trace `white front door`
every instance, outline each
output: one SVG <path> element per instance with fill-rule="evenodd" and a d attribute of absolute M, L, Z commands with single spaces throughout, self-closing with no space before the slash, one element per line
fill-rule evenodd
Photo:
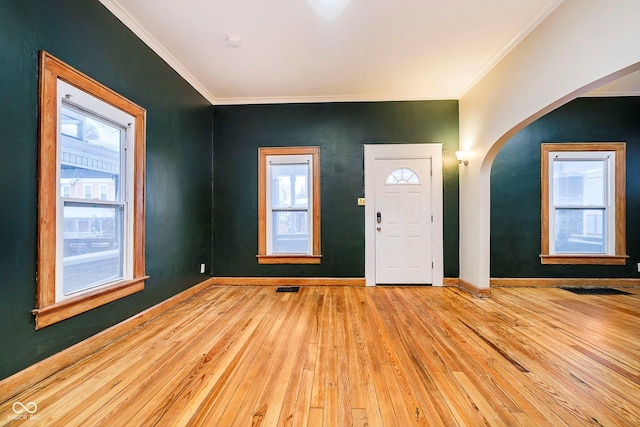
<path fill-rule="evenodd" d="M 443 168 L 442 143 L 399 144 L 364 144 L 365 216 L 365 277 L 367 286 L 378 284 L 431 284 L 435 286 L 444 286 L 444 251 Z M 417 178 L 412 178 L 408 170 L 414 171 Z M 377 212 L 380 212 L 380 224 L 377 220 Z M 399 169 L 395 177 L 393 172 Z M 398 181 L 408 181 L 403 184 Z"/>
<path fill-rule="evenodd" d="M 432 215 L 431 210 L 431 158 L 415 158 L 413 159 L 375 159 L 375 194 L 374 204 L 375 218 L 370 219 L 375 221 L 375 280 L 377 284 L 433 284 L 431 242 Z"/>

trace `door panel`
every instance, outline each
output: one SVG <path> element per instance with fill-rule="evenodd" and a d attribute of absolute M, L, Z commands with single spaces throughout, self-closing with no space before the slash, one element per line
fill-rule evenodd
<path fill-rule="evenodd" d="M 431 181 L 430 177 L 431 159 L 375 159 L 375 207 L 376 217 L 370 219 L 376 222 L 375 245 L 376 273 L 376 284 L 432 284 L 431 223 Z M 376 215 L 380 212 L 380 222 Z"/>

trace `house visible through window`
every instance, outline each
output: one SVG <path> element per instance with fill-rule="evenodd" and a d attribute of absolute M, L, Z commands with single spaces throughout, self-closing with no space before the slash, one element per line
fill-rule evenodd
<path fill-rule="evenodd" d="M 49 55 L 43 52 L 41 56 L 40 141 L 40 194 L 39 265 L 36 327 L 40 328 L 143 289 L 144 283 L 144 144 L 145 113 L 143 109 Z"/>
<path fill-rule="evenodd" d="M 132 138 L 129 128 L 134 118 L 75 88 L 62 80 L 58 80 L 58 93 L 62 93 L 60 111 L 60 175 L 61 185 L 70 182 L 82 183 L 84 190 L 84 200 L 74 199 L 63 195 L 60 199 L 64 224 L 63 237 L 63 250 L 58 253 L 57 266 L 62 269 L 61 285 L 57 290 L 57 300 L 65 300 L 81 292 L 125 279 L 128 270 L 126 254 L 131 242 L 124 223 L 131 217 L 128 211 L 129 201 L 126 176 L 127 152 L 124 148 L 127 140 Z M 114 189 L 112 199 L 107 198 L 108 186 Z M 94 195 L 94 188 L 98 188 L 101 193 Z"/>
<path fill-rule="evenodd" d="M 272 196 L 268 199 L 267 217 L 268 243 L 267 254 L 311 254 L 310 245 L 313 238 L 310 234 L 309 220 L 312 210 L 309 197 L 312 193 L 309 183 L 312 156 L 290 156 L 281 157 L 271 156 L 268 162 L 268 174 L 271 178 L 267 180 L 268 193 Z M 286 161 L 287 163 L 276 163 L 279 161 Z"/>
<path fill-rule="evenodd" d="M 593 144 L 542 144 L 542 249 L 541 260 L 545 264 L 626 264 L 625 207 L 625 148 L 623 143 L 595 143 Z"/>
<path fill-rule="evenodd" d="M 258 261 L 262 264 L 285 263 L 320 263 L 320 234 L 319 155 L 319 147 L 287 147 L 285 148 L 263 148 L 259 150 L 259 212 Z"/>

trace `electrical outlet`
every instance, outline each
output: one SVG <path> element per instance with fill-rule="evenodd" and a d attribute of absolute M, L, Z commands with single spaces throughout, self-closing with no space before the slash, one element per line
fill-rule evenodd
<path fill-rule="evenodd" d="M 640 272 L 640 263 L 638 263 L 637 266 L 638 272 Z"/>
<path fill-rule="evenodd" d="M 205 265 L 203 262 L 200 267 L 200 273 L 205 273 Z"/>

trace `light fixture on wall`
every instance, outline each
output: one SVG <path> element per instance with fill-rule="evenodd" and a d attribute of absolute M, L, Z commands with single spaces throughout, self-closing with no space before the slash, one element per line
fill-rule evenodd
<path fill-rule="evenodd" d="M 455 153 L 459 164 L 463 164 L 466 166 L 468 165 L 469 161 L 467 152 L 463 150 L 460 150 Z"/>

